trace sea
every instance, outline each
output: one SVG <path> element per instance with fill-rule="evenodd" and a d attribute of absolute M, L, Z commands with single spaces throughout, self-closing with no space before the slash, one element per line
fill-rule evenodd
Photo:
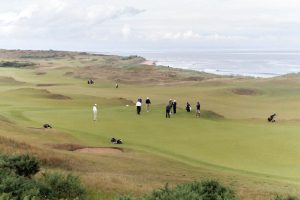
<path fill-rule="evenodd" d="M 156 61 L 156 65 L 162 65 L 177 68 L 188 69 L 205 72 L 222 75 L 245 76 L 268 78 L 287 74 L 300 72 L 300 51 L 280 51 L 270 50 L 266 51 L 252 50 L 194 50 L 190 51 L 180 50 L 161 50 L 157 51 L 118 51 L 102 52 L 108 54 L 115 54 L 123 56 L 136 55 L 141 56 L 149 60 Z"/>

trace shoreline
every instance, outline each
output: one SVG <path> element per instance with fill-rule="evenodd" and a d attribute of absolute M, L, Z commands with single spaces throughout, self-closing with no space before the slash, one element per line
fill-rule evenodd
<path fill-rule="evenodd" d="M 258 78 L 273 78 L 290 74 L 295 74 L 300 72 L 300 62 L 298 62 L 298 54 L 300 57 L 300 51 L 295 52 L 287 51 L 213 51 L 193 51 L 189 52 L 183 51 L 112 51 L 108 53 L 110 54 L 122 56 L 137 55 L 144 58 L 147 62 L 147 65 L 153 65 L 152 61 L 155 61 L 156 66 L 163 66 L 180 69 L 209 73 L 216 75 L 233 76 L 238 76 Z"/>
<path fill-rule="evenodd" d="M 212 69 L 196 70 L 198 69 L 184 67 L 180 67 L 169 65 L 165 63 L 160 63 L 159 61 L 149 60 L 141 56 L 139 56 L 145 59 L 146 60 L 142 62 L 139 64 L 150 66 L 154 66 L 159 67 L 159 66 L 163 67 L 167 67 L 175 69 L 186 70 L 190 71 L 199 72 L 215 75 L 221 76 L 225 76 L 242 77 L 246 78 L 269 79 L 284 76 L 292 74 L 298 74 L 296 73 L 278 74 L 273 74 L 263 73 L 259 75 L 255 74 L 241 74 L 230 72 L 228 70 L 228 72 Z"/>
<path fill-rule="evenodd" d="M 142 58 L 145 60 L 142 62 L 138 64 L 140 64 L 148 66 L 157 66 L 168 67 L 176 69 L 192 71 L 199 72 L 207 73 L 209 74 L 223 76 L 227 76 L 251 78 L 258 78 L 267 79 L 285 76 L 291 75 L 300 74 L 300 64 L 299 66 L 299 70 L 294 72 L 293 71 L 285 73 L 269 73 L 265 72 L 260 73 L 242 72 L 241 73 L 228 70 L 222 70 L 213 68 L 209 68 L 209 66 L 206 68 L 202 68 L 198 69 L 194 67 L 189 67 L 188 65 L 194 66 L 190 64 L 178 64 L 174 65 L 172 62 L 160 61 L 159 59 L 151 58 L 150 58 L 146 56 L 142 54 L 144 53 L 135 52 L 137 56 Z M 132 54 L 129 53 L 131 52 L 111 52 L 107 51 L 103 52 L 87 51 L 75 51 L 53 50 L 29 50 L 21 49 L 23 50 L 11 49 L 1 49 L 1 51 L 16 51 L 45 52 L 51 51 L 52 52 L 60 52 L 81 53 L 94 54 L 101 55 L 114 56 L 127 57 Z"/>

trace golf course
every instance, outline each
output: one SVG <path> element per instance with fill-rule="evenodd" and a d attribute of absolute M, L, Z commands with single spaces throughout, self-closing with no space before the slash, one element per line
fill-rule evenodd
<path fill-rule="evenodd" d="M 255 200 L 270 200 L 275 194 L 300 196 L 300 74 L 292 74 L 271 78 L 260 78 L 233 76 L 223 76 L 187 70 L 144 64 L 145 59 L 138 56 L 126 57 L 78 52 L 52 51 L 0 50 L 0 149 L 3 154 L 19 154 L 30 153 L 42 161 L 42 171 L 51 171 L 68 172 L 78 175 L 88 190 L 88 198 L 114 200 L 120 195 L 141 196 L 162 187 L 167 183 L 172 186 L 197 180 L 218 180 L 223 184 L 232 188 L 240 199 Z M 171 114 L 171 119 L 165 118 L 165 108 L 170 99 L 177 100 L 177 114 Z M 141 115 L 137 115 L 135 104 L 139 96 L 143 99 Z M 196 119 L 196 101 L 201 102 L 201 117 Z M 92 107 L 96 103 L 98 107 L 97 121 L 93 121 Z M 145 97 L 151 98 L 150 112 L 146 112 Z M 267 118 L 274 113 L 277 114 L 275 123 L 268 123 Z M 114 137 L 122 140 L 124 144 L 113 144 L 109 141 Z M 189 114 L 185 109 L 186 101 L 192 105 L 192 110 Z M 45 123 L 51 124 L 52 129 L 43 129 Z M 95 84 L 86 84 L 89 79 L 94 80 Z M 114 87 L 117 82 L 119 87 Z"/>

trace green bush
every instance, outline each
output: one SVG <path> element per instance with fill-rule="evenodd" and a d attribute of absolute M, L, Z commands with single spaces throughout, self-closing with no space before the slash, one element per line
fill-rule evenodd
<path fill-rule="evenodd" d="M 39 179 L 34 179 L 33 177 L 39 170 L 39 166 L 38 162 L 35 158 L 28 155 L 12 156 L 0 155 L 0 200 L 40 200 L 49 199 L 53 200 L 66 199 L 84 199 L 86 193 L 78 177 L 68 174 L 69 175 L 64 175 L 57 173 L 47 173 Z"/>
<path fill-rule="evenodd" d="M 39 172 L 40 166 L 39 168 L 39 163 L 36 158 L 33 157 L 28 155 L 19 155 L 15 156 L 1 156 L 0 159 L 0 168 L 5 168 L 9 169 L 13 171 L 18 175 L 20 176 L 29 177 L 29 178 Z"/>
<path fill-rule="evenodd" d="M 41 193 L 42 195 L 47 197 L 51 199 L 74 199 L 78 198 L 82 199 L 85 195 L 86 193 L 84 188 L 81 183 L 79 178 L 70 174 L 64 175 L 57 173 L 48 173 L 50 174 L 45 174 L 43 178 L 40 179 L 40 182 L 43 186 Z M 51 191 L 50 193 L 48 192 Z"/>
<path fill-rule="evenodd" d="M 137 200 L 135 198 L 128 196 L 121 196 L 120 195 L 119 200 Z"/>
<path fill-rule="evenodd" d="M 176 188 L 170 189 L 167 184 L 164 188 L 155 191 L 150 195 L 144 197 L 139 200 L 236 200 L 237 198 L 232 190 L 225 187 L 216 181 L 204 181 L 202 182 L 195 182 L 186 184 L 182 184 L 175 187 Z M 134 198 L 124 196 L 119 198 L 119 200 L 134 200 Z"/>
<path fill-rule="evenodd" d="M 293 196 L 281 197 L 283 196 L 276 195 L 276 197 L 272 199 L 275 200 L 300 200 L 300 198 Z"/>
<path fill-rule="evenodd" d="M 7 170 L 1 170 L 0 173 L 1 178 L 0 181 L 0 191 L 1 197 L 2 199 L 17 200 L 22 200 L 26 198 L 32 199 L 33 198 L 39 196 L 39 188 L 37 182 L 31 179 L 26 178 L 22 176 L 19 176 Z"/>
<path fill-rule="evenodd" d="M 5 67 L 16 68 L 20 68 L 25 67 L 32 66 L 35 64 L 31 63 L 24 62 L 12 61 L 4 61 L 0 62 L 0 67 Z"/>

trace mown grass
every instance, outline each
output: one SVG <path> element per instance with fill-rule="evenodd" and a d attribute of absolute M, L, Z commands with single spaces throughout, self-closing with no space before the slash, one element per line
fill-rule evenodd
<path fill-rule="evenodd" d="M 268 79 L 259 79 L 232 77 L 222 77 L 173 69 L 140 66 L 140 57 L 129 59 L 122 59 L 116 56 L 107 56 L 62 52 L 1 52 L 0 56 L 6 59 L 25 59 L 39 64 L 30 69 L 16 69 L 0 68 L 1 77 L 0 86 L 1 95 L 0 104 L 0 120 L 1 126 L 0 135 L 6 137 L 0 140 L 0 149 L 6 153 L 29 152 L 39 157 L 43 162 L 45 168 L 72 171 L 78 174 L 91 189 L 91 199 L 103 196 L 107 199 L 112 199 L 119 194 L 142 195 L 162 186 L 167 182 L 174 184 L 207 178 L 217 178 L 226 183 L 232 185 L 242 199 L 267 199 L 276 192 L 284 194 L 299 194 L 300 173 L 299 124 L 300 99 L 299 80 L 297 76 Z M 66 144 L 81 146 L 112 146 L 109 141 L 111 137 L 123 138 L 125 153 L 116 155 L 90 155 L 54 148 Z M 151 112 L 146 113 L 144 108 L 141 116 L 136 116 L 134 104 L 139 95 L 145 99 L 148 95 L 152 100 Z M 186 113 L 184 107 L 187 100 L 193 104 L 200 99 L 203 111 L 200 119 L 195 119 L 195 113 Z M 177 114 L 169 119 L 164 118 L 165 105 L 170 98 L 177 100 L 179 108 Z M 95 103 L 99 104 L 99 119 L 95 124 L 92 120 L 91 106 Z M 278 123 L 268 124 L 265 119 L 275 111 L 278 115 Z M 55 127 L 51 130 L 40 129 L 43 123 L 49 123 Z M 86 85 L 86 78 L 95 78 L 96 85 Z M 118 89 L 114 88 L 116 78 L 122 80 Z"/>

